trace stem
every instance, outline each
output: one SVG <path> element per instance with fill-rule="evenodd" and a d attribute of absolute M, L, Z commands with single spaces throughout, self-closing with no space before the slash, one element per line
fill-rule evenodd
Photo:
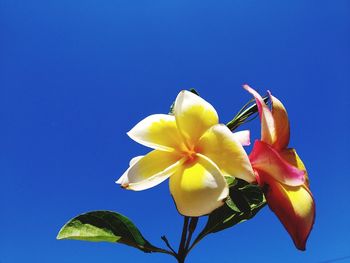
<path fill-rule="evenodd" d="M 187 249 L 187 253 L 189 253 L 202 239 L 206 236 L 204 235 L 202 236 L 198 236 L 194 241 L 191 246 Z"/>
<path fill-rule="evenodd" d="M 189 248 L 192 236 L 196 228 L 198 221 L 198 217 L 191 217 L 191 220 L 189 226 L 189 233 L 186 243 L 185 247 L 186 255 L 187 255 L 189 251 L 188 252 L 188 248 Z"/>
<path fill-rule="evenodd" d="M 179 246 L 178 252 L 176 257 L 179 263 L 183 263 L 185 259 L 186 253 L 185 247 L 187 234 L 189 219 L 189 217 L 185 216 L 184 219 L 183 227 L 182 232 L 181 240 Z"/>
<path fill-rule="evenodd" d="M 167 238 L 165 237 L 167 236 L 161 236 L 161 238 L 165 243 L 167 247 L 171 250 L 172 254 L 173 255 L 177 255 L 177 254 L 170 244 Z"/>
<path fill-rule="evenodd" d="M 247 119 L 251 116 L 257 113 L 258 112 L 258 108 L 256 103 L 254 103 L 250 106 L 248 105 L 254 101 L 254 99 L 247 101 L 249 102 L 242 107 L 242 108 L 231 121 L 226 124 L 227 127 L 232 131 L 234 130 L 241 125 L 247 122 L 253 120 L 251 119 Z M 265 96 L 264 98 L 263 96 L 263 101 L 267 104 L 268 104 L 269 98 L 269 96 Z"/>
<path fill-rule="evenodd" d="M 166 246 L 171 250 L 169 251 L 161 249 L 163 251 L 158 251 L 160 252 L 169 254 L 175 257 L 178 262 L 179 263 L 184 263 L 186 257 L 193 246 L 193 243 L 191 247 L 190 246 L 192 236 L 196 228 L 198 221 L 199 217 L 190 217 L 184 216 L 183 227 L 181 237 L 181 239 L 177 254 L 170 244 L 166 236 L 161 236 L 161 239 L 165 242 Z"/>

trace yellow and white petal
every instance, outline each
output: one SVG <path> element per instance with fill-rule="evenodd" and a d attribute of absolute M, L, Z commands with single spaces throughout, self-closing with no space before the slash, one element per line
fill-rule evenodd
<path fill-rule="evenodd" d="M 123 180 L 124 181 L 126 176 L 124 175 L 127 173 L 125 173 L 116 181 L 114 182 L 117 184 L 123 184 Z"/>
<path fill-rule="evenodd" d="M 272 145 L 275 143 L 276 139 L 275 122 L 272 113 L 268 107 L 263 100 L 259 93 L 258 93 L 248 85 L 244 85 L 243 87 L 250 93 L 254 96 L 258 108 L 259 114 L 261 121 L 261 140 L 266 143 Z"/>
<path fill-rule="evenodd" d="M 180 167 L 183 162 L 177 154 L 162 151 L 154 150 L 143 157 L 133 164 L 122 176 L 120 182 L 122 187 L 128 189 L 138 191 L 147 189 L 157 185 L 165 180 L 170 176 Z"/>
<path fill-rule="evenodd" d="M 144 157 L 142 156 L 137 156 L 133 158 L 132 158 L 129 163 L 129 167 L 128 170 L 129 170 L 131 166 L 132 166 L 142 158 Z M 123 184 L 123 181 L 126 176 L 127 173 L 125 173 L 115 182 L 118 184 Z"/>
<path fill-rule="evenodd" d="M 185 163 L 171 176 L 169 182 L 170 190 L 180 214 L 187 216 L 194 216 L 196 217 L 208 214 L 217 208 L 223 205 L 229 193 L 228 187 L 225 179 L 216 165 L 207 158 L 199 154 L 198 153 L 194 160 Z"/>
<path fill-rule="evenodd" d="M 168 151 L 180 150 L 180 151 L 185 149 L 184 143 L 182 138 L 177 128 L 175 117 L 170 115 L 162 114 L 155 114 L 147 117 L 141 121 L 127 133 L 130 138 L 141 144 L 149 147 L 154 149 Z"/>
<path fill-rule="evenodd" d="M 130 167 L 134 165 L 136 163 L 142 158 L 145 156 L 137 156 L 133 158 L 132 158 L 129 163 L 129 165 Z"/>
<path fill-rule="evenodd" d="M 191 92 L 187 91 L 181 91 L 178 95 L 175 102 L 174 109 L 174 113 L 176 120 L 177 125 L 181 133 L 186 140 L 189 147 L 193 146 L 206 130 L 212 126 L 218 123 L 218 115 L 216 111 L 213 106 L 203 99 L 195 94 Z"/>
<path fill-rule="evenodd" d="M 250 131 L 248 130 L 242 130 L 244 131 L 240 131 L 233 133 L 234 138 L 244 146 L 249 146 L 251 144 L 250 139 Z"/>
<path fill-rule="evenodd" d="M 255 181 L 254 173 L 248 157 L 244 149 L 241 144 L 236 138 L 236 137 L 225 125 L 221 124 L 217 124 L 209 129 L 207 131 L 200 139 L 196 147 L 196 151 L 206 156 L 216 164 L 220 169 L 222 173 L 226 176 L 231 176 L 239 178 L 249 182 Z"/>

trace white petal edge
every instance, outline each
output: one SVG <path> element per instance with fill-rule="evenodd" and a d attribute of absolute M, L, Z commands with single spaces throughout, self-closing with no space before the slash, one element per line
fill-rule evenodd
<path fill-rule="evenodd" d="M 143 158 L 141 158 L 135 162 L 132 166 L 128 168 L 118 181 L 121 179 L 120 183 L 122 187 L 129 190 L 140 191 L 148 189 L 153 187 L 161 183 L 170 177 L 185 161 L 183 158 L 176 161 L 163 170 L 160 171 L 149 177 L 144 179 L 137 182 L 130 182 L 129 176 L 133 177 L 133 174 L 137 176 L 137 169 L 139 164 L 140 166 L 140 160 L 141 162 Z M 154 152 L 158 150 L 153 151 Z M 157 161 L 156 159 L 155 162 Z"/>
<path fill-rule="evenodd" d="M 233 136 L 237 141 L 241 143 L 242 146 L 249 146 L 251 144 L 250 137 L 250 131 L 248 130 L 245 130 L 241 131 L 235 132 L 234 131 Z"/>
<path fill-rule="evenodd" d="M 132 158 L 129 163 L 129 167 L 127 171 L 131 168 L 130 167 L 140 160 L 143 156 L 137 156 L 133 158 Z M 125 172 L 115 183 L 120 184 L 122 184 L 125 177 L 125 173 L 126 174 Z"/>

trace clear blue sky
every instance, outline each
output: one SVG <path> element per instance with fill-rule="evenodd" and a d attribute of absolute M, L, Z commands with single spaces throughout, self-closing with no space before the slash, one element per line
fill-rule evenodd
<path fill-rule="evenodd" d="M 167 234 L 172 243 L 177 243 L 182 222 L 173 205 L 166 183 L 150 190 L 135 193 L 120 189 L 114 182 L 128 166 L 129 158 L 150 151 L 127 138 L 126 132 L 141 119 L 153 113 L 167 113 L 169 106 L 181 89 L 196 88 L 204 98 L 215 106 L 223 122 L 227 122 L 250 97 L 240 86 L 246 82 L 263 94 L 268 88 L 284 103 L 289 112 L 292 128 L 291 145 L 297 149 L 308 168 L 312 188 L 317 204 L 317 218 L 305 252 L 297 251 L 282 226 L 267 207 L 253 219 L 227 231 L 209 237 L 200 244 L 189 257 L 189 262 L 320 262 L 350 255 L 349 164 L 350 90 L 350 4 L 348 0 L 326 1 L 262 1 L 258 0 L 188 1 L 166 1 L 162 0 L 142 1 L 93 1 L 1 0 L 0 5 L 0 208 L 0 263 L 35 262 L 65 263 L 88 262 L 175 262 L 168 256 L 144 254 L 123 245 L 86 243 L 77 241 L 55 241 L 56 233 L 68 219 L 82 212 L 99 209 L 115 210 L 127 215 L 139 226 L 146 237 L 161 246 L 160 235 Z M 259 126 L 257 121 L 245 127 L 251 129 L 253 139 L 259 137 Z"/>

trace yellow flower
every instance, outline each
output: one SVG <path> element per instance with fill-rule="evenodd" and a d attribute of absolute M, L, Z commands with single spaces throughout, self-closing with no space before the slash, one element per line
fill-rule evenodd
<path fill-rule="evenodd" d="M 188 91 L 181 91 L 177 96 L 174 106 L 174 115 L 160 114 L 151 115 L 140 122 L 128 132 L 129 137 L 139 143 L 154 149 L 153 151 L 144 156 L 137 157 L 131 160 L 130 166 L 117 182 L 127 189 L 138 191 L 147 189 L 157 185 L 170 177 L 169 184 L 171 193 L 175 201 L 178 211 L 182 214 L 188 216 L 201 216 L 209 213 L 223 204 L 229 192 L 225 176 L 240 178 L 249 182 L 255 181 L 254 174 L 248 156 L 241 145 L 249 145 L 249 131 L 244 131 L 233 133 L 224 125 L 219 123 L 218 116 L 213 106 L 198 96 Z"/>

